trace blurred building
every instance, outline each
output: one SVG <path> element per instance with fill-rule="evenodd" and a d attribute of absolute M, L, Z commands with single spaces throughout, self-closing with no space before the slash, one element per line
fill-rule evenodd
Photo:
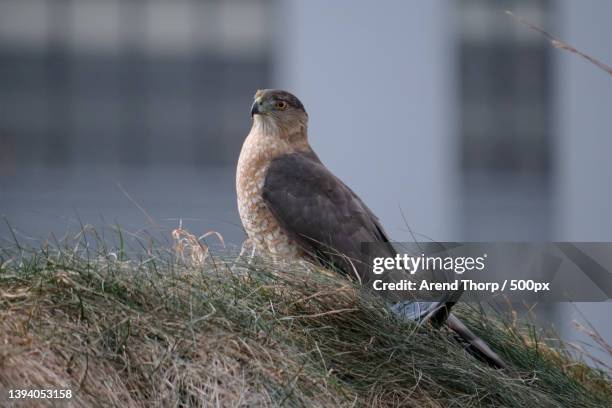
<path fill-rule="evenodd" d="M 222 165 L 233 161 L 248 125 L 248 120 L 238 120 L 234 107 L 248 105 L 254 89 L 270 83 L 271 34 L 269 21 L 271 17 L 270 2 L 263 0 L 236 1 L 164 0 L 1 0 L 0 5 L 0 125 L 2 160 L 24 165 L 69 166 L 87 163 L 134 165 L 173 164 Z"/>
<path fill-rule="evenodd" d="M 327 165 L 358 193 L 379 216 L 392 237 L 399 241 L 427 237 L 437 240 L 512 241 L 612 241 L 611 136 L 612 78 L 576 55 L 551 48 L 542 36 L 508 18 L 506 9 L 554 33 L 585 52 L 612 65 L 611 2 L 556 0 L 364 1 L 280 0 L 0 0 L 0 211 L 25 238 L 41 236 L 77 225 L 75 211 L 84 222 L 144 226 L 146 219 L 116 184 L 166 226 L 175 226 L 180 218 L 193 231 L 219 230 L 229 242 L 240 243 L 243 237 L 234 203 L 233 172 L 242 141 L 250 126 L 249 109 L 254 90 L 266 87 L 290 88 L 302 99 L 310 115 L 311 142 Z M 578 305 L 607 338 L 611 338 L 608 304 Z M 576 314 L 565 309 L 557 321 L 570 337 L 575 333 L 566 323 Z"/>
<path fill-rule="evenodd" d="M 495 2 L 476 0 L 464 0 L 456 5 L 458 69 L 458 115 L 457 128 L 460 139 L 460 175 L 462 187 L 462 230 L 468 240 L 547 240 L 551 238 L 553 154 L 552 116 L 555 106 L 552 91 L 555 75 L 552 58 L 553 51 L 546 39 L 501 13 L 504 5 L 532 23 L 553 30 L 557 26 L 551 2 L 544 0 L 502 4 Z"/>

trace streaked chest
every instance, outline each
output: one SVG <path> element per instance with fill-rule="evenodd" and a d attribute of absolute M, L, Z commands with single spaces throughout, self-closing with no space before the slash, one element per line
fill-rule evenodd
<path fill-rule="evenodd" d="M 279 224 L 266 205 L 262 195 L 267 169 L 270 161 L 282 154 L 285 154 L 288 149 L 281 141 L 277 141 L 254 130 L 249 135 L 243 145 L 238 162 L 236 179 L 237 201 L 241 221 L 248 236 L 259 252 L 263 251 L 282 258 L 287 257 L 296 257 L 299 253 L 299 248 Z"/>

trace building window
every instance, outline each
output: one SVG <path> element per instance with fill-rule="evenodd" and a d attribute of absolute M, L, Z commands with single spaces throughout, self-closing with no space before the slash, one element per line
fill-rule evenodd
<path fill-rule="evenodd" d="M 459 98 L 458 103 L 460 123 L 458 129 L 459 137 L 460 173 L 463 197 L 461 218 L 465 240 L 536 240 L 549 238 L 551 218 L 551 186 L 553 138 L 551 132 L 551 103 L 552 66 L 550 45 L 538 34 L 517 23 L 503 13 L 507 9 L 541 27 L 551 27 L 551 2 L 546 0 L 532 1 L 507 1 L 461 0 L 457 5 Z"/>
<path fill-rule="evenodd" d="M 550 103 L 551 70 L 550 45 L 541 37 L 504 15 L 504 9 L 512 9 L 519 15 L 540 26 L 550 26 L 549 0 L 530 1 L 494 2 L 483 0 L 462 0 L 459 9 L 459 33 L 461 145 L 461 167 L 466 172 L 519 172 L 523 171 L 548 174 L 551 166 Z"/>
<path fill-rule="evenodd" d="M 23 165 L 42 163 L 57 165 L 85 163 L 116 164 L 167 164 L 233 165 L 242 140 L 249 127 L 248 111 L 254 90 L 269 85 L 272 51 L 268 37 L 272 10 L 268 0 L 57 0 L 52 2 L 41 0 L 3 0 L 0 4 L 0 90 L 0 148 L 4 151 L 3 160 Z M 244 123 L 235 123 L 236 106 L 245 109 Z"/>

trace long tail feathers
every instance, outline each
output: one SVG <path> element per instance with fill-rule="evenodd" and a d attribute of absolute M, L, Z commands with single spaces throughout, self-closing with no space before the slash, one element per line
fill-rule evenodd
<path fill-rule="evenodd" d="M 508 369 L 507 364 L 489 347 L 485 341 L 477 336 L 458 318 L 450 313 L 450 310 L 455 303 L 451 301 L 443 302 L 410 302 L 406 301 L 397 303 L 391 307 L 392 311 L 401 317 L 405 319 L 419 322 L 420 324 L 429 323 L 435 327 L 439 327 L 444 323 L 459 337 L 461 341 L 467 344 L 467 350 L 478 358 L 499 369 Z"/>
<path fill-rule="evenodd" d="M 454 331 L 464 341 L 469 344 L 467 349 L 477 357 L 485 361 L 494 367 L 502 369 L 508 369 L 507 365 L 501 358 L 501 357 L 490 348 L 486 342 L 474 334 L 470 329 L 466 327 L 460 319 L 453 315 L 449 315 L 446 323 L 450 329 Z"/>

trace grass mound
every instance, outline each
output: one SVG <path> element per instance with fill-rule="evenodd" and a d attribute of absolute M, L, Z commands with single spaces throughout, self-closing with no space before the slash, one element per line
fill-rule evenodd
<path fill-rule="evenodd" d="M 571 360 L 560 344 L 546 344 L 531 326 L 505 323 L 468 307 L 458 307 L 456 313 L 517 370 L 509 374 L 492 369 L 465 352 L 447 331 L 430 329 L 396 321 L 379 300 L 364 293 L 349 281 L 305 265 L 276 265 L 208 255 L 193 249 L 191 256 L 177 257 L 170 244 L 157 249 L 149 242 L 128 259 L 122 242 L 110 249 L 102 239 L 92 246 L 83 233 L 78 241 L 28 250 L 18 245 L 4 245 L 0 252 L 0 401 L 5 405 L 9 389 L 72 389 L 73 395 L 67 406 L 110 406 L 133 407 L 168 406 L 371 406 L 460 407 L 472 406 L 545 407 L 612 407 L 612 386 L 608 374 Z M 58 405 L 58 400 L 31 400 L 32 405 Z"/>

